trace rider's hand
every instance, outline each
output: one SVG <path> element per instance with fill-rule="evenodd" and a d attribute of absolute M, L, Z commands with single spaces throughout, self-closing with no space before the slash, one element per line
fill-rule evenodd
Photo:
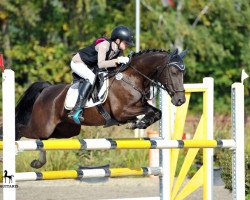
<path fill-rule="evenodd" d="M 118 60 L 118 64 L 127 64 L 129 62 L 129 58 L 127 57 L 121 56 L 117 58 Z"/>

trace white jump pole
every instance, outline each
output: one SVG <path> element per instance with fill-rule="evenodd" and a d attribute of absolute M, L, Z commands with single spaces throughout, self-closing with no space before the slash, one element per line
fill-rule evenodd
<path fill-rule="evenodd" d="M 166 200 L 170 199 L 171 190 L 170 189 L 170 149 L 160 149 L 159 154 L 159 164 L 162 169 L 162 176 L 159 177 L 159 186 L 160 200 Z M 162 112 L 162 118 L 160 122 L 160 136 L 161 138 L 169 140 L 170 138 L 171 132 L 171 128 L 172 127 L 168 126 L 170 123 L 170 113 L 171 111 L 169 110 L 170 106 L 169 103 L 170 105 L 169 97 L 166 91 L 161 90 L 160 97 L 160 108 Z"/>
<path fill-rule="evenodd" d="M 231 90 L 232 96 L 232 139 L 234 139 L 236 143 L 236 147 L 233 151 L 232 158 L 232 186 L 233 190 L 232 195 L 233 195 L 233 199 L 237 200 L 241 200 L 245 199 L 245 170 L 244 149 L 244 87 L 243 83 L 234 83 L 232 86 L 232 92 Z"/>
<path fill-rule="evenodd" d="M 140 50 L 140 0 L 136 0 L 136 8 L 135 12 L 136 18 L 136 52 L 139 52 Z"/>
<path fill-rule="evenodd" d="M 14 71 L 10 69 L 6 69 L 2 74 L 2 96 L 3 118 L 3 188 L 3 200 L 14 200 L 16 199 L 15 176 L 15 84 Z M 5 174 L 12 177 L 12 182 L 8 177 L 4 178 L 4 174 Z"/>
<path fill-rule="evenodd" d="M 205 139 L 212 140 L 214 139 L 214 79 L 210 77 L 205 77 L 207 78 L 203 78 L 203 83 L 207 89 L 206 96 L 206 103 L 203 98 L 203 106 L 206 110 L 205 112 L 207 116 L 205 116 L 207 125 L 206 124 L 207 132 L 207 138 Z M 204 168 L 204 172 L 206 184 L 206 187 L 203 194 L 203 198 L 208 200 L 212 200 L 213 198 L 213 161 L 214 149 L 212 148 L 207 148 L 209 149 L 205 149 L 202 151 L 207 153 L 205 155 L 206 163 L 205 161 L 206 164 Z"/>

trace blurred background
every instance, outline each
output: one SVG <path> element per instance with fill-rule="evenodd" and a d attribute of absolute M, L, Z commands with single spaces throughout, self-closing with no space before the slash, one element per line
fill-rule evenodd
<path fill-rule="evenodd" d="M 131 27 L 136 32 L 135 24 L 136 16 L 135 12 L 136 0 L 130 0 L 117 1 L 111 0 L 76 0 L 72 1 L 62 0 L 0 0 L 0 52 L 4 53 L 6 65 L 13 68 L 16 73 L 16 86 L 17 98 L 28 85 L 35 81 L 42 80 L 47 80 L 54 83 L 71 82 L 71 76 L 69 65 L 73 52 L 90 44 L 97 38 L 103 36 L 110 36 L 112 29 L 118 25 L 125 25 Z M 140 0 L 140 50 L 153 48 L 166 50 L 176 48 L 183 49 L 188 48 L 189 52 L 185 59 L 187 70 L 185 77 L 185 83 L 202 82 L 203 77 L 212 76 L 215 80 L 215 112 L 230 113 L 230 86 L 235 81 L 240 81 L 241 68 L 245 68 L 247 73 L 250 73 L 250 0 L 178 0 Z M 250 98 L 246 98 L 247 113 L 250 114 Z M 249 96 L 250 87 L 246 87 L 246 95 Z M 246 86 L 250 84 L 248 80 Z"/>

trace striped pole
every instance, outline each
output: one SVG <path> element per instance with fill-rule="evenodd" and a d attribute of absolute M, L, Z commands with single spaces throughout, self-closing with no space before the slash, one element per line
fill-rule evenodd
<path fill-rule="evenodd" d="M 161 168 L 157 167 L 144 167 L 132 169 L 130 168 L 115 168 L 103 167 L 105 168 L 87 169 L 69 170 L 59 171 L 55 171 L 33 172 L 28 172 L 16 173 L 16 180 L 19 181 L 27 181 L 46 180 L 67 179 L 78 179 L 93 178 L 110 177 L 114 177 L 135 176 L 147 176 L 151 175 L 158 176 L 162 175 Z"/>
<path fill-rule="evenodd" d="M 235 141 L 230 139 L 226 140 L 167 140 L 159 138 L 151 139 L 153 138 L 135 138 L 133 139 L 79 139 L 81 140 L 75 139 L 66 139 L 48 140 L 20 141 L 16 141 L 16 146 L 19 151 L 25 151 L 48 150 L 98 150 L 119 149 L 162 149 L 185 148 L 231 148 L 235 147 Z"/>

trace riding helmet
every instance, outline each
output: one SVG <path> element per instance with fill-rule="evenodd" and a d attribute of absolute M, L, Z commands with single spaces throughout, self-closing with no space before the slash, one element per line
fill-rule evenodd
<path fill-rule="evenodd" d="M 111 35 L 111 40 L 115 41 L 117 39 L 121 39 L 119 40 L 124 41 L 130 46 L 134 46 L 134 36 L 132 32 L 128 27 L 124 26 L 118 26 L 114 28 Z"/>

